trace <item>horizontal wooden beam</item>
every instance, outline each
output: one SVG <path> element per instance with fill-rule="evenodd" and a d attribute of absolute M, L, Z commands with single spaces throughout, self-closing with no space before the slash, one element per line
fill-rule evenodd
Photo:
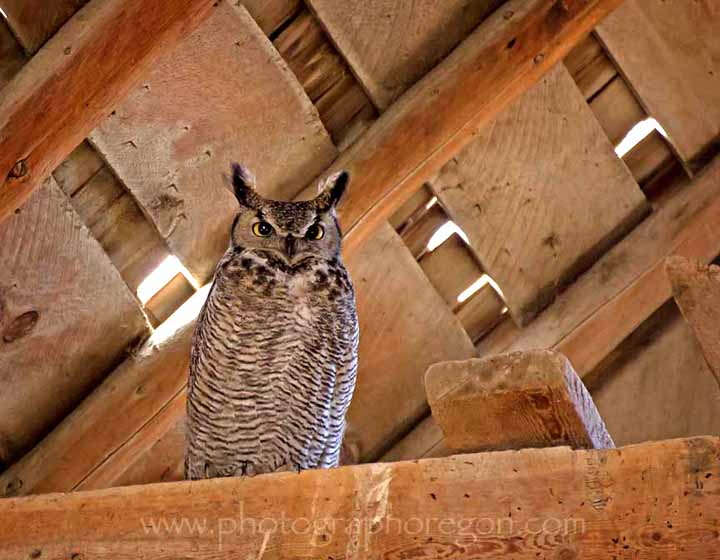
<path fill-rule="evenodd" d="M 212 12 L 215 0 L 93 0 L 53 36 L 4 89 L 0 101 L 0 221 L 22 205 L 49 174 L 113 109 L 139 81 L 159 55 L 171 49 Z"/>
<path fill-rule="evenodd" d="M 487 450 L 516 449 L 568 445 L 574 448 L 613 448 L 614 444 L 589 393 L 565 356 L 548 350 L 533 350 L 492 356 L 482 359 L 443 362 L 430 366 L 425 376 L 425 385 L 433 416 L 441 426 L 445 445 L 454 452 L 474 452 Z"/>
<path fill-rule="evenodd" d="M 605 16 L 621 4 L 622 0 L 510 0 L 486 20 L 447 57 L 388 109 L 356 143 L 339 157 L 327 174 L 345 167 L 353 173 L 353 184 L 340 211 L 342 223 L 347 231 L 346 248 L 359 244 L 384 220 L 463 147 L 473 140 L 479 129 L 539 80 L 541 76 L 556 64 Z"/>
<path fill-rule="evenodd" d="M 96 491 L 0 500 L 0 540 L 5 560 L 36 558 L 186 558 L 191 559 L 256 558 L 409 558 L 426 557 L 535 559 L 539 557 L 564 559 L 645 557 L 675 559 L 720 558 L 718 523 L 720 516 L 720 439 L 713 436 L 648 443 L 619 449 L 573 451 L 564 447 L 467 455 L 419 461 L 368 465 L 261 476 L 159 484 Z"/>

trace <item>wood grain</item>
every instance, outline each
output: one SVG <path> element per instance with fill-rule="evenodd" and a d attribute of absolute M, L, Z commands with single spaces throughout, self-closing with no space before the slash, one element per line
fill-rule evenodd
<path fill-rule="evenodd" d="M 361 82 L 380 111 L 387 109 L 399 96 L 428 72 L 458 44 L 502 2 L 498 0 L 446 0 L 441 3 L 431 0 L 421 0 L 388 2 L 383 0 L 352 0 L 341 2 L 333 0 L 310 0 L 309 4 Z"/>
<path fill-rule="evenodd" d="M 242 4 L 253 18 L 265 34 L 270 36 L 276 33 L 282 25 L 289 21 L 301 8 L 302 4 L 302 0 L 242 0 Z"/>
<path fill-rule="evenodd" d="M 671 300 L 651 318 L 653 327 L 639 337 L 634 336 L 622 343 L 611 360 L 603 363 L 604 372 L 592 390 L 593 398 L 618 446 L 662 439 L 720 433 L 720 391 L 711 372 L 703 358 L 703 353 L 691 329 L 684 321 L 673 302 Z"/>
<path fill-rule="evenodd" d="M 129 346 L 148 332 L 148 326 L 139 305 L 97 242 L 90 234 L 56 183 L 52 180 L 38 190 L 25 207 L 0 226 L 0 339 L 0 380 L 5 388 L 0 394 L 0 457 L 6 466 L 27 450 L 78 404 L 121 358 Z"/>
<path fill-rule="evenodd" d="M 8 23 L 27 54 L 32 55 L 76 12 L 89 1 L 87 0 L 0 0 L 0 8 L 6 15 Z"/>
<path fill-rule="evenodd" d="M 569 445 L 574 448 L 609 448 L 615 446 L 589 393 L 567 359 L 561 355 L 545 349 L 492 356 L 487 358 L 437 363 L 428 368 L 425 377 L 425 385 L 433 416 L 441 426 L 444 444 L 455 453 L 463 453 L 493 450 Z"/>
<path fill-rule="evenodd" d="M 593 34 L 589 34 L 572 49 L 564 59 L 563 62 L 575 81 L 583 95 L 588 101 L 605 87 L 618 73 L 615 67 L 604 51 L 601 45 Z"/>
<path fill-rule="evenodd" d="M 44 558 L 90 557 L 99 559 L 177 557 L 198 559 L 217 558 L 381 558 L 436 557 L 470 558 L 511 556 L 521 560 L 545 556 L 555 558 L 621 558 L 625 555 L 662 559 L 720 559 L 716 521 L 720 513 L 720 443 L 716 437 L 653 442 L 621 449 L 575 451 L 565 448 L 488 453 L 419 461 L 269 475 L 246 479 L 234 478 L 133 487 L 0 501 L 0 537 L 7 560 L 39 555 Z M 179 529 L 169 523 L 187 520 Z"/>
<path fill-rule="evenodd" d="M 525 325 L 556 296 L 557 290 L 588 266 L 610 245 L 639 221 L 648 210 L 645 198 L 625 166 L 621 163 L 564 66 L 559 65 L 479 133 L 471 143 L 446 164 L 431 184 L 450 217 L 468 235 L 470 246 L 486 272 L 499 284 L 513 319 L 520 325 Z"/>
<path fill-rule="evenodd" d="M 698 340 L 708 365 L 720 388 L 720 267 L 714 265 L 708 266 L 700 262 L 678 256 L 668 257 L 666 264 L 666 272 L 671 282 L 673 295 L 684 316 Z"/>
<path fill-rule="evenodd" d="M 325 168 L 337 153 L 312 104 L 273 46 L 242 7 L 224 4 L 217 8 L 216 13 L 173 52 L 162 56 L 137 89 L 91 134 L 91 140 L 133 195 L 174 253 L 202 284 L 209 279 L 220 256 L 227 247 L 229 228 L 238 206 L 222 176 L 228 173 L 230 161 L 239 161 L 250 167 L 258 178 L 258 189 L 264 196 L 289 199 L 311 178 Z"/>
<path fill-rule="evenodd" d="M 0 222 L 12 214 L 64 159 L 137 83 L 162 53 L 169 50 L 209 15 L 215 0 L 94 0 L 73 17 L 23 68 L 4 89 L 0 101 Z"/>
<path fill-rule="evenodd" d="M 621 0 L 586 0 L 567 2 L 548 0 L 511 0 L 487 19 L 449 55 L 387 110 L 355 144 L 345 151 L 323 175 L 339 170 L 347 168 L 356 179 L 339 210 L 346 232 L 345 246 L 352 251 L 431 177 L 455 154 L 472 140 L 479 130 L 552 68 L 601 19 L 620 4 Z"/>
<path fill-rule="evenodd" d="M 714 2 L 666 2 L 659 0 L 627 0 L 618 10 L 597 28 L 597 34 L 650 115 L 657 119 L 666 131 L 679 156 L 693 169 L 706 152 L 720 137 L 720 41 L 718 31 L 720 24 L 720 7 Z"/>
<path fill-rule="evenodd" d="M 374 460 L 428 411 L 423 381 L 424 372 L 430 364 L 443 360 L 468 358 L 474 355 L 473 344 L 392 227 L 386 224 L 357 252 L 347 254 L 345 259 L 356 289 L 361 335 L 357 386 L 347 418 L 357 434 L 361 460 Z"/>

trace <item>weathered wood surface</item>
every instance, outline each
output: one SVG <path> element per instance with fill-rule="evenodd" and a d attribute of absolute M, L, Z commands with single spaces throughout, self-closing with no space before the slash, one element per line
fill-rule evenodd
<path fill-rule="evenodd" d="M 22 69 L 0 96 L 0 222 L 19 208 L 61 162 L 139 81 L 161 54 L 169 50 L 213 11 L 214 0 L 94 0 L 73 17 Z"/>
<path fill-rule="evenodd" d="M 613 146 L 617 145 L 637 123 L 643 120 L 647 115 L 637 100 L 622 76 L 616 76 L 589 103 L 591 109 Z"/>
<path fill-rule="evenodd" d="M 104 376 L 134 341 L 147 333 L 148 327 L 139 305 L 97 242 L 83 224 L 56 183 L 50 179 L 31 199 L 27 205 L 0 226 L 0 379 L 4 387 L 0 394 L 0 462 L 7 465 L 30 447 L 70 411 Z"/>
<path fill-rule="evenodd" d="M 25 58 L 17 42 L 10 31 L 5 22 L 0 19 L 0 90 L 6 86 L 22 67 L 25 62 Z"/>
<path fill-rule="evenodd" d="M 534 350 L 493 356 L 487 358 L 437 363 L 430 367 L 425 374 L 425 385 L 433 416 L 442 428 L 445 445 L 455 452 L 462 453 L 490 450 L 515 449 L 568 445 L 574 448 L 613 448 L 614 444 L 590 395 L 570 363 L 563 355 L 547 350 Z"/>
<path fill-rule="evenodd" d="M 522 330 L 506 319 L 481 340 L 476 347 L 479 356 L 489 356 L 504 352 L 551 347 L 567 356 L 580 376 L 585 378 L 627 337 L 671 297 L 670 288 L 664 276 L 664 260 L 669 255 L 681 255 L 710 262 L 720 253 L 720 244 L 714 232 L 720 222 L 720 159 L 715 159 L 703 173 L 691 181 L 686 179 L 673 186 L 674 193 L 651 215 L 615 246 L 561 294 L 554 303 Z M 405 436 L 413 442 L 400 441 L 401 452 L 393 454 L 394 459 L 408 459 L 417 457 L 440 442 L 436 430 L 425 429 L 422 434 Z"/>
<path fill-rule="evenodd" d="M 247 479 L 232 478 L 197 482 L 183 482 L 7 500 L 0 501 L 0 537 L 7 560 L 32 557 L 153 558 L 166 557 L 201 558 L 402 558 L 419 556 L 465 558 L 498 557 L 608 558 L 627 555 L 661 559 L 720 559 L 717 524 L 720 508 L 720 441 L 715 437 L 655 442 L 621 449 L 574 451 L 564 448 L 476 454 L 440 459 L 268 475 Z"/>
<path fill-rule="evenodd" d="M 382 0 L 352 0 L 341 2 L 333 0 L 310 0 L 309 4 L 371 97 L 374 104 L 383 112 L 404 92 L 426 74 L 456 46 L 503 1 L 500 0 L 446 0 L 440 3 L 433 0 L 405 0 L 393 2 Z"/>
<path fill-rule="evenodd" d="M 577 84 L 584 97 L 589 100 L 611 81 L 617 74 L 617 70 L 604 51 L 601 45 L 593 34 L 589 34 L 572 49 L 564 59 L 563 62 Z"/>
<path fill-rule="evenodd" d="M 0 0 L 0 8 L 6 16 L 8 23 L 27 54 L 32 55 L 77 11 L 89 0 Z"/>
<path fill-rule="evenodd" d="M 677 256 L 666 259 L 666 272 L 671 282 L 673 295 L 684 316 L 697 338 L 709 367 L 720 387 L 720 267 L 713 265 L 707 266 L 702 263 Z"/>
<path fill-rule="evenodd" d="M 163 56 L 146 76 L 142 84 L 91 134 L 91 140 L 130 191 L 166 241 L 171 250 L 202 284 L 210 278 L 217 260 L 227 247 L 230 224 L 236 212 L 237 204 L 222 175 L 228 173 L 230 161 L 239 161 L 250 167 L 258 178 L 258 190 L 264 195 L 283 199 L 292 198 L 309 180 L 326 167 L 336 155 L 336 151 L 314 108 L 301 87 L 270 42 L 243 8 L 225 3 L 174 51 Z"/>
<path fill-rule="evenodd" d="M 470 245 L 485 270 L 500 286 L 513 319 L 524 326 L 555 297 L 557 290 L 585 268 L 614 241 L 634 225 L 648 210 L 643 194 L 624 165 L 617 158 L 609 142 L 564 66 L 559 64 L 535 86 L 481 131 L 471 143 L 446 164 L 431 184 L 450 217 L 468 236 Z"/>
<path fill-rule="evenodd" d="M 354 175 L 354 184 L 338 211 L 347 231 L 345 246 L 350 250 L 359 245 L 387 218 L 428 179 L 437 173 L 448 160 L 472 140 L 480 129 L 535 83 L 607 14 L 620 4 L 622 0 L 594 0 L 558 3 L 551 0 L 511 0 L 487 19 L 446 58 L 394 103 L 355 144 L 345 151 L 328 170 L 326 175 L 344 167 Z"/>
<path fill-rule="evenodd" d="M 489 282 L 463 303 L 456 313 L 461 323 L 472 340 L 476 341 L 484 334 L 494 327 L 502 318 L 503 313 L 506 309 L 504 301 L 502 299 Z"/>
<path fill-rule="evenodd" d="M 242 4 L 253 18 L 265 34 L 269 36 L 274 33 L 285 23 L 292 18 L 295 13 L 301 9 L 302 4 L 302 0 L 241 0 Z"/>
<path fill-rule="evenodd" d="M 422 376 L 428 366 L 438 361 L 469 358 L 474 355 L 473 345 L 460 324 L 437 292 L 394 230 L 386 223 L 361 249 L 346 256 L 346 263 L 355 285 L 361 333 L 358 379 L 348 418 L 359 438 L 357 442 L 362 460 L 374 460 L 396 439 L 427 413 L 428 408 Z"/>
<path fill-rule="evenodd" d="M 597 27 L 599 37 L 649 113 L 663 126 L 680 157 L 692 167 L 708 148 L 718 141 L 720 133 L 720 9 L 716 2 L 667 2 L 659 0 L 627 0 L 615 13 Z"/>
<path fill-rule="evenodd" d="M 684 321 L 673 302 L 670 301 L 648 320 L 653 324 L 642 328 L 622 343 L 614 354 L 600 366 L 605 371 L 598 374 L 597 387 L 591 387 L 592 395 L 617 445 L 626 445 L 647 441 L 707 434 L 720 434 L 720 391 L 710 370 L 704 360 L 702 351 L 691 329 Z"/>

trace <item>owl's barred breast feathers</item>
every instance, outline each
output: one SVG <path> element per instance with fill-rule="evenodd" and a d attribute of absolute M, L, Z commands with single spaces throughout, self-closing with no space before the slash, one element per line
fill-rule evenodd
<path fill-rule="evenodd" d="M 188 391 L 188 444 L 186 456 L 186 477 L 192 479 L 220 476 L 252 475 L 280 470 L 295 470 L 336 466 L 338 460 L 347 411 L 355 384 L 359 332 L 352 284 L 340 257 L 340 235 L 334 209 L 347 183 L 347 175 L 338 175 L 313 202 L 279 202 L 262 199 L 247 182 L 252 177 L 241 168 L 234 168 L 234 186 L 241 209 L 232 227 L 230 247 L 219 263 L 208 299 L 198 320 L 193 343 Z"/>

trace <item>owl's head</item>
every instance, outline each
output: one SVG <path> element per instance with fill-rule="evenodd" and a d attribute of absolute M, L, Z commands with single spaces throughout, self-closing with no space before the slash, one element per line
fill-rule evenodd
<path fill-rule="evenodd" d="M 290 267 L 311 258 L 334 259 L 340 254 L 341 234 L 335 209 L 345 191 L 349 181 L 349 174 L 343 170 L 333 175 L 321 183 L 317 197 L 308 201 L 287 202 L 265 199 L 255 191 L 255 178 L 247 168 L 238 164 L 232 164 L 232 184 L 240 209 L 234 220 L 231 230 L 231 246 L 254 252 L 265 257 L 278 258 Z"/>

